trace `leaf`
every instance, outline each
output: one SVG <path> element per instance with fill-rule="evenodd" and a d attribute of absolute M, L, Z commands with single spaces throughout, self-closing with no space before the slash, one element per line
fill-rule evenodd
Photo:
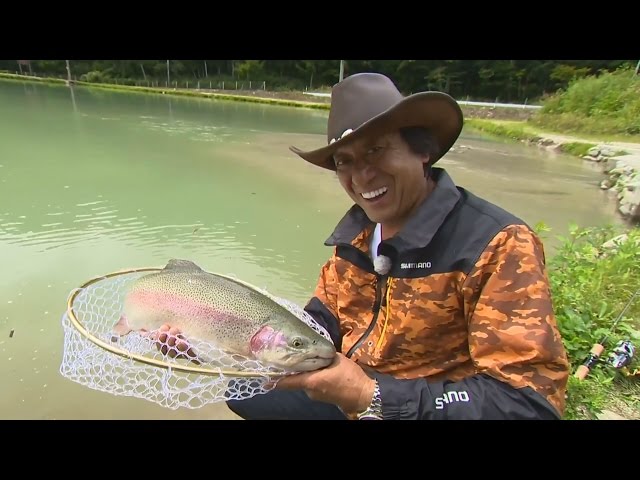
<path fill-rule="evenodd" d="M 608 305 L 606 301 L 603 301 L 601 304 L 600 310 L 598 316 L 598 317 L 602 319 L 607 311 L 608 309 Z"/>

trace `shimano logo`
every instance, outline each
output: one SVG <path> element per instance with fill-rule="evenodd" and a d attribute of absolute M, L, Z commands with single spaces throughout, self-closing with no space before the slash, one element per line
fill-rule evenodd
<path fill-rule="evenodd" d="M 455 402 L 469 402 L 470 400 L 468 393 L 465 391 L 455 392 L 457 391 L 451 391 L 449 392 L 445 392 L 442 396 L 435 399 L 436 409 L 443 409 L 445 404 L 449 404 Z"/>
<path fill-rule="evenodd" d="M 401 269 L 420 269 L 431 268 L 432 264 L 432 263 L 428 261 L 428 262 L 405 263 L 401 263 Z"/>

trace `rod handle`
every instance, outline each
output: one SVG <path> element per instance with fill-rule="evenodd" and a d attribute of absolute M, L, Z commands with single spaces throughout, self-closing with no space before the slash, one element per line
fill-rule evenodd
<path fill-rule="evenodd" d="M 604 346 L 601 344 L 594 344 L 591 350 L 590 349 L 590 354 L 586 361 L 576 369 L 575 377 L 581 380 L 585 378 L 604 350 Z"/>

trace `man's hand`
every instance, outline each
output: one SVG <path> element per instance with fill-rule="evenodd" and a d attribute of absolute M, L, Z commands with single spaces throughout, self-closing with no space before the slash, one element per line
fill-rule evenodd
<path fill-rule="evenodd" d="M 371 402 L 375 387 L 375 380 L 367 375 L 360 366 L 339 352 L 332 364 L 324 369 L 287 376 L 277 381 L 275 389 L 303 389 L 312 400 L 335 404 L 347 415 L 353 415 L 366 409 Z"/>
<path fill-rule="evenodd" d="M 157 331 L 153 332 L 158 348 L 164 355 L 168 355 L 172 358 L 186 358 L 198 364 L 200 363 L 196 359 L 196 355 L 189 343 L 183 336 L 178 328 L 172 327 L 167 324 L 163 324 Z"/>

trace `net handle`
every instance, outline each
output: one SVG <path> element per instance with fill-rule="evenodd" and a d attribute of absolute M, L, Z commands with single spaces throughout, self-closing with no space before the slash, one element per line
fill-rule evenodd
<path fill-rule="evenodd" d="M 129 352 L 116 347 L 106 342 L 95 336 L 86 329 L 78 319 L 73 308 L 75 300 L 80 293 L 89 286 L 102 280 L 121 275 L 132 273 L 158 271 L 162 270 L 162 268 L 156 267 L 144 267 L 117 271 L 96 277 L 89 280 L 75 290 L 69 297 L 67 304 L 67 314 L 71 322 L 78 331 L 85 337 L 97 345 L 106 350 L 122 357 L 134 360 L 150 365 L 162 368 L 169 368 L 177 371 L 207 375 L 221 376 L 246 377 L 277 377 L 286 375 L 286 373 L 272 372 L 263 372 L 226 370 L 220 369 L 214 370 L 195 366 L 174 364 L 169 364 L 165 362 Z M 255 287 L 247 283 L 226 275 L 215 274 L 229 279 L 243 283 L 248 286 L 255 289 Z"/>

